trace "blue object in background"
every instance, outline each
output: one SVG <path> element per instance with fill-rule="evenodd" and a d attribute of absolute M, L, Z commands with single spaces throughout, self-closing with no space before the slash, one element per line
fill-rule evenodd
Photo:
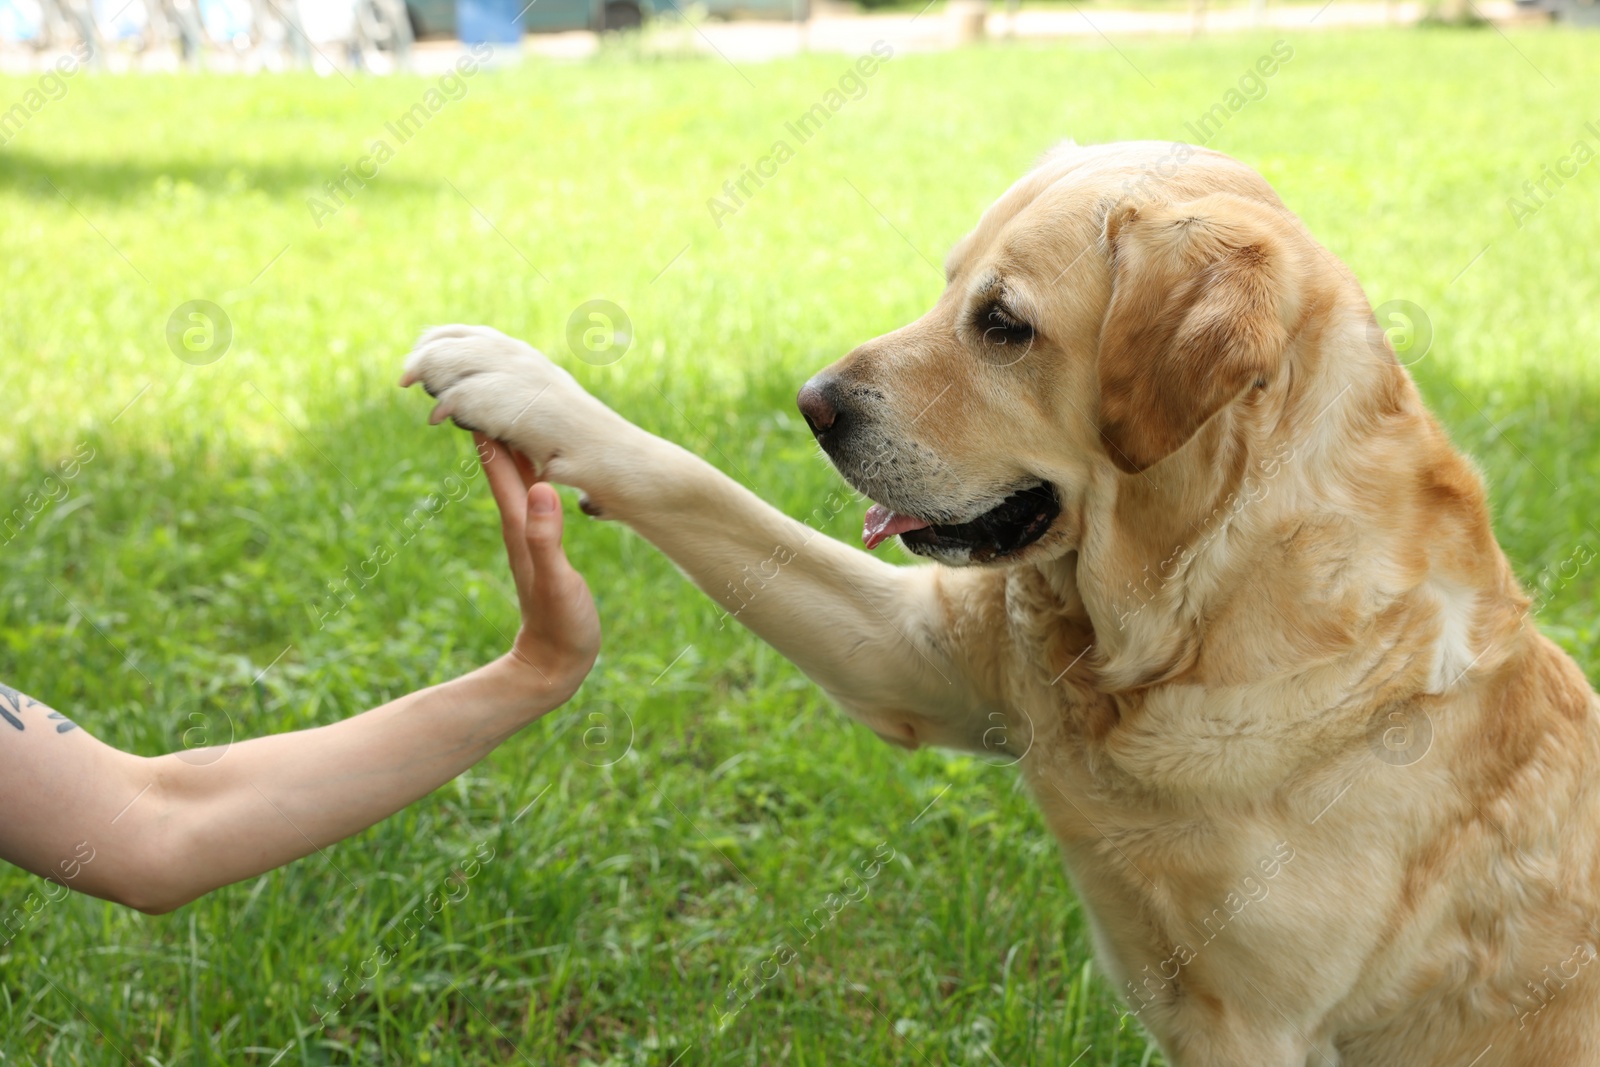
<path fill-rule="evenodd" d="M 247 0 L 200 0 L 198 5 L 202 22 L 209 36 L 215 41 L 231 41 L 237 38 L 248 38 L 253 28 L 253 5 Z"/>
<path fill-rule="evenodd" d="M 527 0 L 457 0 L 457 28 L 459 39 L 469 45 L 484 43 L 497 44 L 514 44 L 521 41 L 522 29 L 519 15 Z"/>
<path fill-rule="evenodd" d="M 36 0 L 0 0 L 0 39 L 19 42 L 32 42 L 37 40 L 42 32 L 42 10 Z"/>
<path fill-rule="evenodd" d="M 95 0 L 92 6 L 93 17 L 100 33 L 108 40 L 136 40 L 142 38 L 148 29 L 149 14 L 145 3 L 136 3 L 130 0 Z"/>

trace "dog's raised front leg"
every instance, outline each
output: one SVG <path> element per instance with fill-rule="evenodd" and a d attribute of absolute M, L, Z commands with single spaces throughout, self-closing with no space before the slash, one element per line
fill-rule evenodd
<path fill-rule="evenodd" d="M 447 417 L 512 445 L 537 464 L 545 478 L 584 490 L 591 511 L 627 522 L 666 554 L 730 615 L 762 637 L 885 739 L 904 745 L 930 744 L 973 749 L 981 747 L 986 715 L 957 662 L 948 652 L 935 567 L 891 567 L 788 518 L 698 458 L 626 421 L 584 390 L 570 375 L 527 345 L 486 327 L 451 326 L 426 333 L 407 361 L 403 385 L 420 381 L 440 402 L 433 421 Z"/>

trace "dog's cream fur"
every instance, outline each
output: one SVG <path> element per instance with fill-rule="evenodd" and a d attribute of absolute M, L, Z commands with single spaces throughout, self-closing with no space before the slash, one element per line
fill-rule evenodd
<path fill-rule="evenodd" d="M 1600 703 L 1575 663 L 1538 632 L 1492 529 L 1481 481 L 1426 410 L 1382 334 L 1359 285 L 1248 167 L 1206 150 L 1130 144 L 1056 150 L 999 199 L 949 257 L 947 291 L 923 318 L 861 347 L 828 371 L 866 398 L 872 440 L 901 460 L 889 485 L 856 456 L 835 456 L 843 474 L 903 512 L 956 515 L 1028 476 L 1052 485 L 1063 509 L 1046 536 L 993 566 L 896 568 L 809 532 L 681 449 L 626 423 L 531 348 L 486 328 L 450 327 L 426 335 L 406 368 L 442 400 L 438 410 L 525 451 L 551 479 L 582 488 L 593 511 L 633 524 L 703 587 L 888 741 L 983 750 L 999 717 L 1089 914 L 1101 964 L 1175 1067 L 1571 1067 L 1600 1064 L 1600 828 Z M 972 323 L 987 295 L 1001 291 L 1036 331 L 1025 352 L 996 353 Z"/>

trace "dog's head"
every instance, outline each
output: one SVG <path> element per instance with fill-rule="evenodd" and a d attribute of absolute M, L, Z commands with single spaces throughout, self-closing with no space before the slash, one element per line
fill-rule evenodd
<path fill-rule="evenodd" d="M 1083 502 L 1094 486 L 1142 476 L 1201 437 L 1237 436 L 1266 423 L 1289 375 L 1289 351 L 1307 293 L 1306 279 L 1326 270 L 1317 249 L 1260 176 L 1224 155 L 1186 146 L 1142 143 L 1055 150 L 993 205 L 947 259 L 947 286 L 935 307 L 915 322 L 862 345 L 804 385 L 798 404 L 821 445 L 846 479 L 876 503 L 866 516 L 868 545 L 898 534 L 909 550 L 951 564 L 1021 562 L 1071 552 L 1082 536 Z"/>

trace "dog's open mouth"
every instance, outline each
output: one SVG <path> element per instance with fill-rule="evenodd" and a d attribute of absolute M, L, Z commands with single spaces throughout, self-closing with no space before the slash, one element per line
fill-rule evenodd
<path fill-rule="evenodd" d="M 889 538 L 898 535 L 908 550 L 925 555 L 958 555 L 965 552 L 972 562 L 988 562 L 1014 554 L 1043 536 L 1060 513 L 1060 506 L 1052 487 L 1041 483 L 1012 493 L 992 509 L 969 521 L 956 524 L 936 524 L 874 504 L 866 513 L 862 540 L 868 549 L 873 549 Z"/>

